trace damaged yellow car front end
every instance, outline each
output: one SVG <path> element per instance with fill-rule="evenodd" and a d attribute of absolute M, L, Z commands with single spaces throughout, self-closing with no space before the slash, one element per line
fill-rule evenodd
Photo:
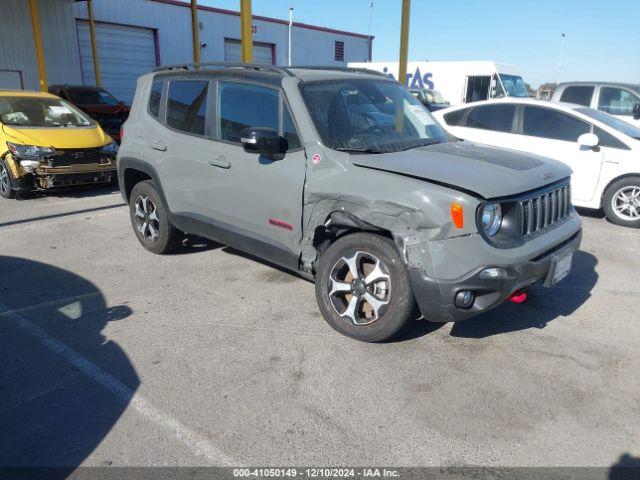
<path fill-rule="evenodd" d="M 117 177 L 116 168 L 117 144 L 92 120 L 78 109 L 56 96 L 47 93 L 18 91 L 0 91 L 0 196 L 10 198 L 16 195 L 62 187 L 115 182 Z"/>

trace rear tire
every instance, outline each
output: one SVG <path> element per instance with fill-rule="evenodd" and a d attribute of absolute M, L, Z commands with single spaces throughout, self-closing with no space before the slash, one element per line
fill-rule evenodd
<path fill-rule="evenodd" d="M 315 288 L 318 305 L 326 321 L 337 331 L 352 338 L 366 342 L 379 342 L 387 340 L 398 334 L 412 319 L 415 309 L 415 302 L 408 273 L 392 240 L 382 236 L 368 233 L 355 233 L 340 238 L 329 247 L 319 260 Z"/>
<path fill-rule="evenodd" d="M 166 254 L 175 249 L 179 239 L 179 233 L 169 221 L 168 212 L 161 199 L 153 182 L 147 179 L 135 185 L 130 196 L 130 216 L 134 232 L 139 241 L 146 250 L 158 254 Z"/>
<path fill-rule="evenodd" d="M 603 209 L 608 220 L 615 224 L 627 227 L 636 228 L 640 228 L 640 176 L 625 177 L 615 182 L 608 187 L 603 197 Z"/>
<path fill-rule="evenodd" d="M 11 199 L 15 197 L 15 192 L 11 186 L 10 173 L 8 168 L 4 160 L 0 160 L 0 197 L 7 199 Z"/>

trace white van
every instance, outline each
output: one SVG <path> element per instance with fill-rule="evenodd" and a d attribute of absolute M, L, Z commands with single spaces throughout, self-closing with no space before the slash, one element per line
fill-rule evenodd
<path fill-rule="evenodd" d="M 516 97 L 528 97 L 529 93 L 522 77 L 513 66 L 490 61 L 425 61 L 421 62 L 408 62 L 406 86 L 411 89 L 437 89 L 451 105 L 455 105 L 505 96 Z M 385 73 L 393 78 L 398 79 L 398 62 L 377 62 L 369 63 L 351 62 L 348 67 L 375 70 Z"/>

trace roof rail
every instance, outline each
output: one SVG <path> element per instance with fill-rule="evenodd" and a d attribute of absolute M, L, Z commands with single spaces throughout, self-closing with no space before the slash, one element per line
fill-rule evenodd
<path fill-rule="evenodd" d="M 298 69 L 317 70 L 340 71 L 344 72 L 357 73 L 377 75 L 387 77 L 388 75 L 382 72 L 365 68 L 346 67 L 324 66 L 303 66 L 296 65 L 286 68 L 290 69 Z"/>
<path fill-rule="evenodd" d="M 268 65 L 245 63 L 213 62 L 206 62 L 204 63 L 190 63 L 167 65 L 163 65 L 155 68 L 154 72 L 177 70 L 195 70 L 200 68 L 204 69 L 211 68 L 236 69 L 241 69 L 258 71 L 275 73 L 288 76 L 294 76 L 286 68 Z"/>

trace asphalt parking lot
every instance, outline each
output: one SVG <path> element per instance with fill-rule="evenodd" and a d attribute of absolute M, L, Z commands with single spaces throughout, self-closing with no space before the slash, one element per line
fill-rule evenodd
<path fill-rule="evenodd" d="M 400 340 L 384 344 L 362 344 L 334 332 L 319 315 L 311 283 L 214 243 L 191 238 L 175 255 L 161 257 L 145 252 L 136 241 L 120 194 L 106 188 L 0 203 L 0 466 L 155 465 L 353 465 L 436 466 L 484 465 L 517 466 L 609 466 L 640 455 L 640 282 L 640 232 L 611 225 L 596 215 L 584 217 L 584 240 L 570 276 L 554 289 L 535 288 L 525 305 L 508 305 L 464 323 L 443 325 L 420 321 Z"/>

